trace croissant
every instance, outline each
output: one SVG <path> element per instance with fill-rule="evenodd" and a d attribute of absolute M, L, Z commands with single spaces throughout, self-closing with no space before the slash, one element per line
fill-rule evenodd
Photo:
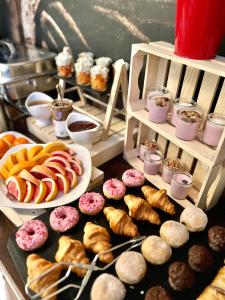
<path fill-rule="evenodd" d="M 112 207 L 106 207 L 102 210 L 109 222 L 110 227 L 113 231 L 116 234 L 134 237 L 138 236 L 139 234 L 137 226 L 133 223 L 132 219 L 128 216 L 126 212 L 120 209 L 116 209 Z"/>
<path fill-rule="evenodd" d="M 83 241 L 85 248 L 92 251 L 97 254 L 105 251 L 111 248 L 110 240 L 110 236 L 107 230 L 103 227 L 95 224 L 91 222 L 87 222 L 84 228 L 84 234 Z M 112 251 L 98 256 L 99 260 L 104 263 L 110 263 L 113 259 Z"/>
<path fill-rule="evenodd" d="M 161 222 L 158 213 L 153 210 L 150 204 L 143 199 L 139 197 L 134 196 L 129 194 L 124 197 L 124 200 L 129 209 L 129 215 L 133 218 L 137 220 L 143 221 L 147 221 L 153 224 L 157 224 L 158 226 Z"/>
<path fill-rule="evenodd" d="M 83 244 L 79 240 L 75 240 L 67 236 L 61 236 L 59 240 L 59 246 L 57 251 L 55 255 L 55 260 L 58 262 L 69 262 L 76 263 L 78 262 L 84 264 L 90 264 L 90 261 L 88 257 L 86 257 L 85 249 Z M 71 271 L 81 277 L 84 277 L 87 271 L 86 269 L 78 268 L 80 267 L 73 266 Z M 65 267 L 66 269 L 69 267 Z"/>
<path fill-rule="evenodd" d="M 30 254 L 27 258 L 26 265 L 27 263 L 27 269 L 28 277 L 27 279 L 28 283 L 32 280 L 39 276 L 50 268 L 55 265 L 55 264 L 47 260 L 36 254 Z M 29 284 L 29 288 L 36 293 L 40 293 L 40 292 L 48 287 L 59 279 L 62 268 L 58 266 L 46 275 L 41 278 L 36 280 Z M 41 297 L 44 298 L 55 292 L 57 290 L 57 286 L 50 288 L 48 291 L 41 293 Z M 49 300 L 56 300 L 57 296 L 56 295 L 51 297 L 50 296 Z"/>
<path fill-rule="evenodd" d="M 160 209 L 165 212 L 169 214 L 173 215 L 176 213 L 174 205 L 170 202 L 166 194 L 167 191 L 164 189 L 158 190 L 150 186 L 143 186 L 141 189 L 149 204 L 154 207 Z"/>

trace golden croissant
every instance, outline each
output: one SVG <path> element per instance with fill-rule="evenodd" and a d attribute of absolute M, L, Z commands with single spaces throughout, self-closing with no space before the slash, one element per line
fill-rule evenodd
<path fill-rule="evenodd" d="M 87 222 L 84 228 L 84 234 L 83 241 L 85 248 L 97 254 L 105 251 L 110 249 L 111 247 L 110 240 L 110 236 L 107 230 L 103 227 L 95 224 L 91 222 Z M 98 256 L 99 260 L 104 263 L 110 263 L 113 259 L 112 251 Z"/>
<path fill-rule="evenodd" d="M 26 265 L 27 263 L 27 269 L 28 277 L 27 279 L 28 283 L 55 265 L 55 264 L 47 260 L 36 254 L 30 254 L 27 258 Z M 60 265 L 41 278 L 36 280 L 29 284 L 29 288 L 36 293 L 39 293 L 54 283 L 60 278 L 60 274 L 62 269 Z M 55 292 L 57 290 L 57 286 L 55 286 L 48 290 L 48 291 L 41 293 L 41 297 L 44 298 Z M 57 296 L 53 296 L 48 299 L 51 300 L 56 300 Z"/>
<path fill-rule="evenodd" d="M 134 196 L 129 194 L 124 197 L 124 200 L 129 209 L 129 215 L 133 218 L 137 220 L 143 221 L 147 221 L 153 224 L 157 224 L 158 226 L 161 222 L 158 213 L 154 211 L 150 204 L 143 199 L 139 197 Z"/>
<path fill-rule="evenodd" d="M 116 209 L 113 207 L 106 207 L 102 210 L 109 222 L 110 227 L 113 231 L 116 234 L 123 235 L 131 237 L 135 237 L 139 235 L 138 229 L 136 225 L 133 223 L 132 219 L 128 216 L 126 212 L 120 209 Z"/>
<path fill-rule="evenodd" d="M 141 189 L 146 199 L 151 206 L 162 210 L 163 211 L 169 214 L 173 215 L 176 213 L 174 205 L 170 202 L 166 194 L 167 191 L 164 189 L 158 190 L 150 186 L 143 186 Z"/>
<path fill-rule="evenodd" d="M 57 251 L 55 255 L 55 260 L 58 262 L 70 262 L 75 263 L 90 264 L 90 261 L 88 257 L 86 257 L 85 249 L 83 244 L 79 240 L 75 240 L 71 238 L 68 236 L 61 236 L 59 240 L 59 246 Z M 71 271 L 81 277 L 84 277 L 87 271 L 86 269 L 78 268 L 80 267 L 73 266 Z M 69 267 L 65 267 L 66 269 Z"/>

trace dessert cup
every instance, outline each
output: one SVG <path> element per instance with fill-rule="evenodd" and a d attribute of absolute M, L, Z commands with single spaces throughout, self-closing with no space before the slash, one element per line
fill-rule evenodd
<path fill-rule="evenodd" d="M 170 109 L 171 102 L 169 98 L 163 95 L 159 95 L 157 96 L 153 96 L 149 101 L 149 109 L 148 116 L 150 121 L 157 123 L 165 123 L 167 120 L 167 116 Z"/>
<path fill-rule="evenodd" d="M 177 159 L 169 158 L 165 158 L 163 162 L 162 177 L 164 181 L 170 184 L 174 174 L 176 173 L 184 170 L 184 165 L 180 160 L 176 158 Z"/>
<path fill-rule="evenodd" d="M 72 69 L 73 59 L 72 55 L 65 51 L 60 53 L 55 57 L 57 68 L 57 70 L 58 76 L 63 77 L 71 77 L 72 75 Z"/>
<path fill-rule="evenodd" d="M 158 150 L 158 146 L 156 141 L 154 140 L 149 140 L 151 141 L 145 140 L 141 145 L 140 143 L 139 151 L 139 155 L 141 160 L 144 161 L 144 156 L 146 152 L 150 154 L 156 152 L 154 151 Z"/>
<path fill-rule="evenodd" d="M 75 63 L 76 79 L 76 83 L 79 85 L 90 85 L 90 72 L 92 65 L 90 63 L 86 62 L 84 62 L 80 61 L 80 62 Z"/>
<path fill-rule="evenodd" d="M 179 199 L 181 200 L 186 198 L 188 194 L 189 190 L 193 183 L 193 179 L 191 174 L 187 172 L 179 172 L 174 174 L 172 180 L 171 179 L 170 193 L 174 198 Z"/>
<path fill-rule="evenodd" d="M 216 113 L 212 113 L 208 115 L 205 125 L 203 133 L 203 142 L 208 145 L 211 146 L 215 147 L 218 145 L 219 141 L 224 129 L 225 123 L 225 115 L 223 114 Z"/>
<path fill-rule="evenodd" d="M 107 85 L 108 75 L 109 69 L 105 67 L 98 66 L 94 66 L 91 70 L 91 88 L 94 90 L 102 92 L 106 90 L 107 89 Z"/>
<path fill-rule="evenodd" d="M 194 100 L 191 99 L 179 98 L 175 100 L 173 107 L 171 119 L 171 124 L 174 126 L 176 126 L 177 118 L 178 118 L 177 114 L 178 110 L 194 108 L 196 108 L 197 104 Z"/>
<path fill-rule="evenodd" d="M 153 87 L 150 87 L 149 91 L 148 89 L 147 98 L 147 110 L 149 111 L 150 102 L 152 97 L 157 96 L 162 96 L 162 95 L 170 99 L 171 99 L 171 96 L 169 91 L 166 87 L 162 86 L 157 86 Z"/>
<path fill-rule="evenodd" d="M 163 158 L 160 152 L 158 151 L 153 152 L 155 153 L 150 153 L 146 152 L 144 156 L 144 172 L 150 175 L 154 175 L 159 174 L 162 163 Z"/>

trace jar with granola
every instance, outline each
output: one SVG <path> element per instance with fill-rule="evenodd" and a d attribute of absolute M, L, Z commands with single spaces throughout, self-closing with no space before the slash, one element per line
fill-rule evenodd
<path fill-rule="evenodd" d="M 165 158 L 163 162 L 162 177 L 164 181 L 170 184 L 174 174 L 185 169 L 185 167 L 181 160 L 177 158 Z"/>
<path fill-rule="evenodd" d="M 71 77 L 72 75 L 72 66 L 73 58 L 71 54 L 64 52 L 62 52 L 58 54 L 55 59 L 56 60 L 57 70 L 58 76 L 63 77 Z"/>
<path fill-rule="evenodd" d="M 109 69 L 105 67 L 97 66 L 93 66 L 91 70 L 91 88 L 94 90 L 103 92 L 104 91 L 107 89 L 107 85 L 108 75 Z"/>
<path fill-rule="evenodd" d="M 157 96 L 153 96 L 150 100 L 148 110 L 149 108 L 148 116 L 150 121 L 157 123 L 165 123 L 167 120 L 167 116 L 170 109 L 171 102 L 169 98 L 163 95 L 159 95 Z"/>
<path fill-rule="evenodd" d="M 144 142 L 140 144 L 139 151 L 139 155 L 141 160 L 144 161 L 144 156 L 146 152 L 149 153 L 154 153 L 157 149 L 158 151 L 158 146 L 156 141 L 154 140 L 145 140 Z"/>
<path fill-rule="evenodd" d="M 86 62 L 78 62 L 73 66 L 75 66 L 76 78 L 76 83 L 79 85 L 90 85 L 90 72 L 92 65 Z"/>

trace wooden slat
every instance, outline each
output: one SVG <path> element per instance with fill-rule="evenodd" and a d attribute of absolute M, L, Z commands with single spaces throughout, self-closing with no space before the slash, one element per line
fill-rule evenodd
<path fill-rule="evenodd" d="M 180 95 L 180 98 L 183 98 L 192 99 L 193 96 L 196 88 L 200 72 L 201 71 L 197 69 L 192 67 L 187 66 L 184 78 Z"/>
<path fill-rule="evenodd" d="M 203 163 L 199 161 L 198 161 L 194 170 L 193 175 L 193 179 L 194 185 L 197 190 L 200 190 L 202 185 L 203 174 L 207 174 L 206 173 L 208 169 L 208 166 L 207 166 Z"/>
<path fill-rule="evenodd" d="M 216 105 L 214 112 L 221 113 L 225 113 L 225 80 L 224 82 L 221 89 Z"/>

